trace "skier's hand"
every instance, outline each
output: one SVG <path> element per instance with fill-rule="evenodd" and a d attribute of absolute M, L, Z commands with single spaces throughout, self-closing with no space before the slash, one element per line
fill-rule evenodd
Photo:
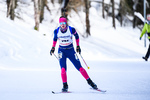
<path fill-rule="evenodd" d="M 141 40 L 141 37 L 138 39 Z"/>
<path fill-rule="evenodd" d="M 51 56 L 53 52 L 54 54 L 55 48 L 56 47 L 52 47 L 52 49 L 50 50 L 50 54 Z"/>
<path fill-rule="evenodd" d="M 80 46 L 77 46 L 76 49 L 76 50 L 80 55 L 81 51 Z"/>

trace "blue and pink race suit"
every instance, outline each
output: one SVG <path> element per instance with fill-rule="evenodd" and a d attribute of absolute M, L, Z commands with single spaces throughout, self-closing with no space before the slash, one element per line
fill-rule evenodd
<path fill-rule="evenodd" d="M 80 72 L 86 80 L 90 78 L 89 77 L 87 73 L 83 67 L 82 67 L 77 55 L 74 49 L 73 44 L 72 36 L 75 36 L 77 46 L 79 46 L 79 36 L 75 29 L 76 28 L 70 27 L 72 26 L 67 26 L 65 31 L 62 31 L 60 27 L 59 27 L 56 29 L 54 31 L 53 46 L 51 47 L 55 47 L 55 46 L 57 42 L 58 39 L 59 41 L 58 56 L 61 69 L 61 75 L 63 83 L 67 82 L 67 73 L 66 75 L 67 67 L 66 62 L 67 58 L 71 61 L 77 70 L 80 71 Z"/>

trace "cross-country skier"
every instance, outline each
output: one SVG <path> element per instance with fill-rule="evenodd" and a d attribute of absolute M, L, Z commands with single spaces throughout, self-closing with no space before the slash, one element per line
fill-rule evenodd
<path fill-rule="evenodd" d="M 72 62 L 75 67 L 87 81 L 88 84 L 94 89 L 98 89 L 96 84 L 92 81 L 84 68 L 82 67 L 77 55 L 75 51 L 73 46 L 73 42 L 72 37 L 75 36 L 76 44 L 77 45 L 76 50 L 80 55 L 81 51 L 79 44 L 79 36 L 76 30 L 74 30 L 76 29 L 68 25 L 67 24 L 67 18 L 63 16 L 62 15 L 59 19 L 59 22 L 60 26 L 56 29 L 54 31 L 54 35 L 52 49 L 51 48 L 50 55 L 52 55 L 53 54 L 55 50 L 55 46 L 57 42 L 58 39 L 59 41 L 58 56 L 61 69 L 61 76 L 63 84 L 62 92 L 66 92 L 68 91 L 67 76 L 67 72 L 66 74 L 67 69 L 66 60 L 67 58 Z"/>
<path fill-rule="evenodd" d="M 140 41 L 142 37 L 147 31 L 148 38 L 150 42 L 150 14 L 148 14 L 147 17 L 147 21 L 144 25 L 140 38 Z M 147 61 L 149 57 L 150 53 L 150 43 L 146 54 L 145 57 L 141 57 L 146 61 Z"/>

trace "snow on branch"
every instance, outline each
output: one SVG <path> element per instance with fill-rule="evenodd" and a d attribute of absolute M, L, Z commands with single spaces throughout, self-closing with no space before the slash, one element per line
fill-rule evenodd
<path fill-rule="evenodd" d="M 143 16 L 142 17 L 141 13 L 137 12 L 134 12 L 135 17 L 136 16 L 144 22 L 145 22 L 145 20 Z"/>

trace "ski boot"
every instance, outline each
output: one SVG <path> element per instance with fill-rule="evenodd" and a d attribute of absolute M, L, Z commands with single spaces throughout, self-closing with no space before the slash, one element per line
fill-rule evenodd
<path fill-rule="evenodd" d="M 149 59 L 146 57 L 141 57 L 146 61 Z"/>
<path fill-rule="evenodd" d="M 63 83 L 62 93 L 63 92 L 68 92 L 68 85 L 66 81 L 65 83 Z"/>
<path fill-rule="evenodd" d="M 98 89 L 96 84 L 89 78 L 90 79 L 87 79 L 88 84 L 94 89 L 97 90 Z"/>

